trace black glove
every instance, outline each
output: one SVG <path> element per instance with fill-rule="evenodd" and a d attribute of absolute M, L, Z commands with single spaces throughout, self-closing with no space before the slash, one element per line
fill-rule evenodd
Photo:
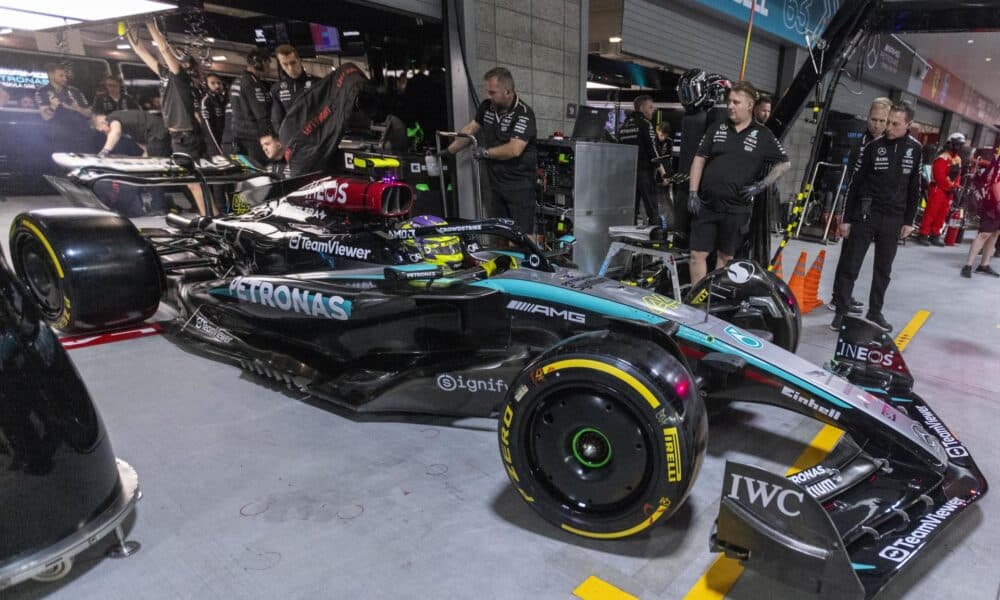
<path fill-rule="evenodd" d="M 758 181 L 742 188 L 739 192 L 741 201 L 750 202 L 753 198 L 766 190 L 767 185 L 762 181 Z"/>
<path fill-rule="evenodd" d="M 697 191 L 689 191 L 689 196 L 687 205 L 689 213 L 693 215 L 697 216 L 701 208 L 702 203 Z"/>
<path fill-rule="evenodd" d="M 482 147 L 478 146 L 473 150 L 472 155 L 474 159 L 479 160 L 488 159 L 488 150 Z"/>

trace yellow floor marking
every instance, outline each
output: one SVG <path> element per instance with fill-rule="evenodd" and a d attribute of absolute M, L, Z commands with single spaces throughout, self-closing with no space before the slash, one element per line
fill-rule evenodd
<path fill-rule="evenodd" d="M 906 326 L 898 335 L 895 339 L 895 343 L 901 352 L 903 351 L 918 331 L 932 314 L 928 311 L 924 310 L 919 310 Z"/>
<path fill-rule="evenodd" d="M 687 593 L 684 600 L 722 600 L 742 573 L 743 568 L 739 561 L 720 555 Z M 837 444 L 843 435 L 843 431 L 829 425 L 824 425 L 784 475 L 787 477 L 819 463 Z M 931 315 L 928 311 L 922 310 L 917 312 L 894 340 L 901 353 Z"/>
<path fill-rule="evenodd" d="M 627 593 L 593 575 L 589 577 L 574 590 L 573 594 L 582 600 L 638 600 L 637 597 Z"/>

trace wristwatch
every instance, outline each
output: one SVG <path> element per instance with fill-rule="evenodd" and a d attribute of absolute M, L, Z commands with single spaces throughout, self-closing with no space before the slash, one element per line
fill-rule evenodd
<path fill-rule="evenodd" d="M 483 157 L 488 158 L 489 158 L 489 153 L 488 149 L 484 149 L 483 153 Z"/>

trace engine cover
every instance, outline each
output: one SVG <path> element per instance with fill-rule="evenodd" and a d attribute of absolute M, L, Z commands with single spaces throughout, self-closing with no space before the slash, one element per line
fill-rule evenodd
<path fill-rule="evenodd" d="M 331 176 L 316 181 L 286 196 L 286 200 L 295 204 L 312 207 L 320 207 L 329 212 L 358 213 L 381 217 L 401 217 L 407 215 L 411 210 L 414 197 L 413 189 L 406 183 L 393 179 L 385 179 L 373 181 L 364 178 Z"/>

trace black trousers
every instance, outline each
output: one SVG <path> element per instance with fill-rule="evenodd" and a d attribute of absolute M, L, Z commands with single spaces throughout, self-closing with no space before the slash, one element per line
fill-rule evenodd
<path fill-rule="evenodd" d="M 898 217 L 885 217 L 875 214 L 866 222 L 852 224 L 848 238 L 843 241 L 843 246 L 837 266 L 834 285 L 834 299 L 839 313 L 846 313 L 851 301 L 854 286 L 869 247 L 874 242 L 875 250 L 872 285 L 870 290 L 868 310 L 869 314 L 881 314 L 886 290 L 891 280 L 891 270 L 898 246 L 898 241 L 903 221 Z"/>
<path fill-rule="evenodd" d="M 658 225 L 659 217 L 659 197 L 655 177 L 655 171 L 640 169 L 637 171 L 635 212 L 636 210 L 636 221 L 638 221 L 640 203 L 642 203 L 650 224 Z"/>

